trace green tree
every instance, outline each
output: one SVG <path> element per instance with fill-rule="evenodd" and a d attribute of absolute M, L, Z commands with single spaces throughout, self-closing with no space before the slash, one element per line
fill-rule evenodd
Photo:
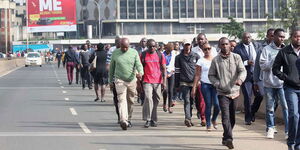
<path fill-rule="evenodd" d="M 300 24 L 298 24 L 300 20 L 299 19 L 300 10 L 298 6 L 299 6 L 300 2 L 300 0 L 289 0 L 287 4 L 288 5 L 284 5 L 284 3 L 280 0 L 279 2 L 280 6 L 283 6 L 277 11 L 276 12 L 276 16 L 278 16 L 281 20 L 281 22 L 280 22 L 283 27 L 284 28 L 290 30 L 298 26 Z"/>
<path fill-rule="evenodd" d="M 228 24 L 221 25 L 220 28 L 222 32 L 223 33 L 228 34 L 229 37 L 233 37 L 235 39 L 241 39 L 242 37 L 242 35 L 244 31 L 243 25 L 242 23 L 238 23 L 233 17 L 228 17 L 228 18 L 230 21 L 230 23 Z"/>

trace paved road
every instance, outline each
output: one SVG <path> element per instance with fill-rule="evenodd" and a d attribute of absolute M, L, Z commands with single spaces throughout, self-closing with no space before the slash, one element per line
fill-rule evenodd
<path fill-rule="evenodd" d="M 93 90 L 83 90 L 77 85 L 67 85 L 66 74 L 64 69 L 57 69 L 55 65 L 44 65 L 42 68 L 38 67 L 33 67 L 21 68 L 7 75 L 0 78 L 0 150 L 119 150 L 154 149 L 171 150 L 175 149 L 180 150 L 186 149 L 209 150 L 220 150 L 228 148 L 221 145 L 222 128 L 219 124 L 219 130 L 211 132 L 207 132 L 204 127 L 199 127 L 199 120 L 194 117 L 194 122 L 197 122 L 197 126 L 190 128 L 185 127 L 183 123 L 183 109 L 182 105 L 176 105 L 173 115 L 162 111 L 161 105 L 159 111 L 159 123 L 157 128 L 152 128 L 146 129 L 142 127 L 144 123 L 141 119 L 141 107 L 137 103 L 134 110 L 133 128 L 123 132 L 117 123 L 117 120 L 112 102 L 112 95 L 108 90 L 105 103 L 97 102 L 93 102 L 94 94 Z M 247 126 L 243 125 L 243 114 L 237 116 L 237 125 L 234 131 L 234 139 L 235 149 L 242 150 L 283 150 L 287 149 L 285 143 L 282 125 L 277 128 L 281 128 L 273 141 L 265 138 L 264 125 L 264 120 L 258 120 L 251 126 Z"/>

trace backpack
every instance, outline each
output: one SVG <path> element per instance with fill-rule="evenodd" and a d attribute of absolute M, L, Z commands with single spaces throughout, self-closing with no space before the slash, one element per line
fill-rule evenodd
<path fill-rule="evenodd" d="M 156 52 L 159 58 L 160 67 L 161 73 L 162 71 L 162 76 L 164 76 L 164 73 L 162 67 L 163 66 L 162 61 L 162 53 L 156 50 Z M 147 54 L 148 50 L 144 51 L 141 53 L 141 62 L 143 66 L 144 68 L 146 64 L 145 62 L 146 52 Z"/>

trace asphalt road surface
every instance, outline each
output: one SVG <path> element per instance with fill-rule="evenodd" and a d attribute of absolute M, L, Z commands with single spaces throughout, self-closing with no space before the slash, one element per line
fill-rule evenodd
<path fill-rule="evenodd" d="M 211 132 L 207 132 L 205 127 L 200 127 L 200 121 L 194 116 L 193 121 L 197 126 L 189 128 L 184 126 L 183 106 L 179 103 L 175 106 L 173 115 L 162 111 L 161 101 L 158 111 L 159 120 L 158 127 L 145 129 L 142 119 L 142 110 L 140 104 L 135 104 L 133 120 L 132 119 L 133 127 L 124 132 L 117 123 L 117 119 L 112 101 L 112 93 L 107 88 L 107 93 L 105 98 L 106 102 L 94 102 L 94 90 L 82 90 L 81 86 L 74 84 L 69 86 L 66 77 L 66 71 L 62 68 L 58 69 L 56 65 L 47 64 L 42 67 L 23 67 L 4 76 L 0 77 L 0 150 L 139 150 L 148 150 L 152 149 L 169 150 L 197 149 L 198 150 L 220 150 L 228 148 L 221 145 L 222 129 L 221 124 L 219 124 L 219 129 Z M 265 138 L 265 126 L 264 120 L 258 119 L 253 125 L 249 126 L 243 125 L 243 114 L 237 115 L 237 125 L 234 130 L 234 141 L 235 149 L 244 150 L 283 150 L 287 149 L 284 138 L 283 127 L 279 125 L 279 133 L 271 140 Z"/>

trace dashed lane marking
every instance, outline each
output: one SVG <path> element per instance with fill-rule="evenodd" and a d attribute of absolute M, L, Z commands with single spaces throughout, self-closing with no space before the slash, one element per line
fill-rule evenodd
<path fill-rule="evenodd" d="M 70 99 L 69 98 L 65 98 L 65 101 L 69 101 Z"/>
<path fill-rule="evenodd" d="M 69 108 L 72 114 L 72 115 L 77 116 L 78 115 L 75 109 L 73 108 Z"/>
<path fill-rule="evenodd" d="M 80 127 L 81 127 L 84 132 L 84 133 L 88 134 L 92 133 L 84 123 L 80 122 L 78 123 Z"/>
<path fill-rule="evenodd" d="M 66 94 L 68 92 L 66 91 L 62 91 L 63 94 Z"/>

